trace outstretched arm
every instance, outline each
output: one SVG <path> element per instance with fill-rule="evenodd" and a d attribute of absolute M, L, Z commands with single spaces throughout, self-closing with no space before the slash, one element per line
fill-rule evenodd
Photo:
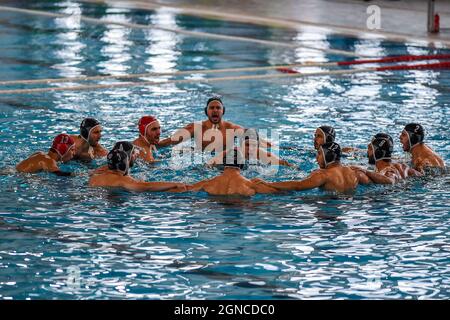
<path fill-rule="evenodd" d="M 271 186 L 270 185 L 269 183 L 263 180 L 259 179 L 252 179 L 252 184 L 251 188 L 255 190 L 256 193 L 277 193 L 279 190 Z"/>
<path fill-rule="evenodd" d="M 184 186 L 185 185 L 181 183 L 163 182 L 150 182 L 138 181 L 130 177 L 129 177 L 122 183 L 122 187 L 123 187 L 129 190 L 134 191 L 140 192 L 151 191 L 156 192 L 167 191 L 171 189 Z"/>
<path fill-rule="evenodd" d="M 366 170 L 365 173 L 371 180 L 373 183 L 380 184 L 394 184 L 396 181 L 395 177 L 383 175 L 378 173 Z"/>
<path fill-rule="evenodd" d="M 46 160 L 48 161 L 45 161 L 44 169 L 45 169 L 54 174 L 58 176 L 75 176 L 75 174 L 71 172 L 69 172 L 61 171 L 56 162 L 50 159 Z"/>
<path fill-rule="evenodd" d="M 268 185 L 275 188 L 279 190 L 293 190 L 298 191 L 311 189 L 319 187 L 325 184 L 327 180 L 325 174 L 319 170 L 313 172 L 306 178 L 300 181 L 291 181 L 281 182 L 269 183 Z"/>
<path fill-rule="evenodd" d="M 369 184 L 373 183 L 380 184 L 392 184 L 396 181 L 395 177 L 382 175 L 378 173 L 366 170 L 366 169 L 356 166 L 350 166 L 350 168 L 354 171 L 357 176 L 359 185 L 360 184 Z"/>
<path fill-rule="evenodd" d="M 272 153 L 271 152 L 267 152 L 261 149 L 259 149 L 259 151 L 262 157 L 266 159 L 265 160 L 264 162 L 267 162 L 267 164 L 287 166 L 294 166 L 291 164 L 283 159 L 281 159 Z"/>
<path fill-rule="evenodd" d="M 179 129 L 170 137 L 159 141 L 157 145 L 159 147 L 164 147 L 172 145 L 175 145 L 185 141 L 186 140 L 191 138 L 194 134 L 194 124 L 192 123 L 188 125 L 181 129 Z"/>
<path fill-rule="evenodd" d="M 205 180 L 198 182 L 192 185 L 188 186 L 187 190 L 190 191 L 197 191 L 195 192 L 201 191 L 210 180 Z"/>
<path fill-rule="evenodd" d="M 361 153 L 365 152 L 365 150 L 352 147 L 344 147 L 342 148 L 341 149 L 342 153 Z"/>

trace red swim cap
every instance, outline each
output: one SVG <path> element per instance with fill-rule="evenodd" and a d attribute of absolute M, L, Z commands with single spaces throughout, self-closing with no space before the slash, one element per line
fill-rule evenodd
<path fill-rule="evenodd" d="M 66 134 L 58 134 L 54 139 L 51 148 L 58 153 L 61 158 L 73 147 L 75 142 L 73 138 L 70 136 Z"/>
<path fill-rule="evenodd" d="M 148 126 L 153 123 L 157 121 L 158 121 L 156 117 L 150 116 L 143 116 L 139 121 L 138 125 L 140 134 L 145 137 L 145 134 Z"/>

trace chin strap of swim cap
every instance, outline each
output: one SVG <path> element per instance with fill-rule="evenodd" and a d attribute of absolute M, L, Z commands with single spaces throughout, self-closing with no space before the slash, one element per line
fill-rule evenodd
<path fill-rule="evenodd" d="M 340 146 L 336 143 L 332 142 L 334 143 L 327 143 L 321 146 L 322 153 L 325 165 L 325 168 L 329 165 L 334 163 L 340 160 Z"/>
<path fill-rule="evenodd" d="M 326 151 L 322 148 L 321 147 L 322 152 L 325 165 L 325 169 L 329 164 L 335 163 L 335 157 L 333 160 L 329 161 L 327 160 L 328 156 L 328 152 L 324 152 Z"/>
<path fill-rule="evenodd" d="M 409 132 L 411 131 L 409 130 L 404 129 L 408 137 L 409 144 L 410 146 L 409 150 L 410 150 L 417 145 L 423 142 L 423 135 L 421 135 L 417 132 L 421 130 L 421 126 L 417 124 L 416 124 L 413 132 Z M 417 140 L 414 144 L 412 140 Z"/>
<path fill-rule="evenodd" d="M 156 117 L 150 116 L 145 116 L 140 119 L 138 124 L 140 135 L 150 147 L 152 145 L 148 140 L 146 137 L 147 130 L 150 125 L 158 121 Z"/>
<path fill-rule="evenodd" d="M 96 119 L 92 118 L 87 118 L 83 120 L 80 126 L 80 134 L 81 138 L 87 142 L 90 146 L 89 140 L 90 138 L 91 131 L 97 127 L 101 125 L 100 124 Z"/>

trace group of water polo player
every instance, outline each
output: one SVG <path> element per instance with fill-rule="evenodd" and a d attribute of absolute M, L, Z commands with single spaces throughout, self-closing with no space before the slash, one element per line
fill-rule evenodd
<path fill-rule="evenodd" d="M 89 183 L 90 187 L 116 187 L 134 191 L 166 191 L 170 192 L 205 191 L 212 195 L 236 195 L 251 196 L 257 193 L 274 193 L 282 191 L 322 188 L 330 191 L 351 192 L 360 184 L 394 184 L 401 180 L 411 177 L 424 175 L 429 168 L 445 169 L 445 162 L 424 142 L 425 134 L 424 129 L 420 124 L 414 123 L 407 124 L 401 132 L 399 139 L 404 151 L 411 153 L 411 165 L 393 160 L 394 139 L 386 133 L 379 133 L 372 137 L 367 148 L 368 162 L 376 167 L 374 171 L 357 166 L 349 166 L 341 163 L 341 153 L 356 151 L 351 148 L 341 148 L 336 141 L 335 130 L 329 126 L 322 126 L 316 129 L 314 136 L 314 147 L 316 151 L 316 160 L 320 168 L 302 180 L 294 181 L 270 182 L 259 179 L 248 180 L 241 173 L 245 163 L 251 161 L 256 161 L 262 164 L 291 166 L 293 165 L 268 151 L 273 144 L 258 135 L 256 129 L 248 129 L 223 119 L 225 107 L 220 97 L 212 97 L 207 102 L 205 109 L 207 120 L 190 124 L 178 130 L 170 137 L 160 140 L 161 129 L 159 121 L 154 116 L 143 116 L 138 122 L 139 136 L 133 141 L 118 141 L 109 152 L 100 144 L 102 133 L 102 126 L 96 119 L 87 118 L 82 121 L 79 135 L 60 134 L 55 137 L 48 152 L 36 152 L 16 166 L 17 171 L 27 173 L 46 171 L 62 176 L 70 176 L 74 173 L 61 171 L 57 163 L 74 160 L 85 161 L 107 157 L 107 164 L 90 173 Z M 130 171 L 137 159 L 150 163 L 156 161 L 156 149 L 176 145 L 191 139 L 195 140 L 195 148 L 201 151 L 214 153 L 214 157 L 207 162 L 207 166 L 223 166 L 223 172 L 216 177 L 190 185 L 173 182 L 151 182 L 141 181 L 132 177 Z M 237 137 L 240 143 L 235 143 Z"/>

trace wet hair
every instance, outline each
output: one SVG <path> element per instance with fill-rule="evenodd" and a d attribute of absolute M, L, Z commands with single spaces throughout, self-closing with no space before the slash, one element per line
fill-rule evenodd
<path fill-rule="evenodd" d="M 424 140 L 425 133 L 424 129 L 420 124 L 416 123 L 410 123 L 405 126 L 404 130 L 408 135 L 410 145 L 410 149 L 416 145 L 423 142 Z"/>
<path fill-rule="evenodd" d="M 204 110 L 206 115 L 207 115 L 208 107 L 211 102 L 216 101 L 220 102 L 222 104 L 223 112 L 223 116 L 225 113 L 225 107 L 222 101 L 220 96 L 215 95 L 208 99 Z"/>
<path fill-rule="evenodd" d="M 335 137 L 336 133 L 334 128 L 330 126 L 321 126 L 317 128 L 322 131 L 324 135 L 325 141 L 325 143 L 331 143 L 335 141 Z"/>
<path fill-rule="evenodd" d="M 332 143 L 326 143 L 320 146 L 324 156 L 325 166 L 325 167 L 329 164 L 340 161 L 341 154 L 341 150 L 340 145 L 334 142 L 330 142 Z"/>

